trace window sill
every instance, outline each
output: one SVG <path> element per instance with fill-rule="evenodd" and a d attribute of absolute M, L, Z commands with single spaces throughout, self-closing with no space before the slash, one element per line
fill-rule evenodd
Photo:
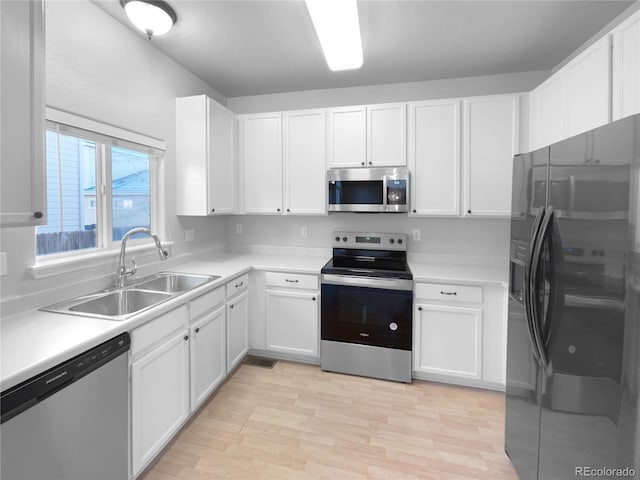
<path fill-rule="evenodd" d="M 101 250 L 96 250 L 82 254 L 77 254 L 51 259 L 46 259 L 36 260 L 36 264 L 27 269 L 33 279 L 40 279 L 87 269 L 110 264 L 116 260 L 120 252 L 120 248 L 115 249 Z M 152 243 L 151 244 L 127 246 L 127 252 L 128 256 L 132 253 L 144 253 L 156 251 L 156 245 Z M 163 248 L 168 249 L 173 245 L 173 242 L 162 242 Z"/>

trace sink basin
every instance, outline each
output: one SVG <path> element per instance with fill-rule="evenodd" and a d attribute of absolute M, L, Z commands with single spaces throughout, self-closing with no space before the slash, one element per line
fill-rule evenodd
<path fill-rule="evenodd" d="M 137 313 L 160 304 L 165 301 L 178 296 L 190 290 L 221 277 L 218 276 L 167 272 L 160 272 L 141 279 L 137 282 L 126 287 L 73 298 L 40 309 L 45 311 L 106 319 L 114 321 L 121 321 L 126 320 Z"/>
<path fill-rule="evenodd" d="M 145 291 L 133 289 L 129 290 L 119 290 L 107 294 L 72 306 L 68 308 L 69 311 L 81 313 L 112 317 L 122 316 L 134 313 L 168 299 L 171 295 L 168 293 Z"/>
<path fill-rule="evenodd" d="M 154 275 L 134 285 L 136 289 L 172 293 L 180 293 L 192 289 L 209 282 L 220 278 L 220 276 L 202 275 L 186 274 L 166 272 L 162 272 Z"/>

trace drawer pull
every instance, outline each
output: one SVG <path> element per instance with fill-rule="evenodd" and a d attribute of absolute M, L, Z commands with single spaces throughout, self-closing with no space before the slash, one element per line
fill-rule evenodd
<path fill-rule="evenodd" d="M 232 305 L 231 303 L 230 308 L 233 309 L 234 307 L 233 303 Z"/>
<path fill-rule="evenodd" d="M 186 335 L 182 338 L 186 341 L 190 338 L 188 337 L 190 336 Z"/>
<path fill-rule="evenodd" d="M 457 295 L 457 292 L 450 292 L 440 291 L 440 294 L 443 295 Z"/>
<path fill-rule="evenodd" d="M 239 287 L 243 286 L 244 282 L 242 280 L 239 284 L 235 284 L 235 288 L 239 288 Z"/>
<path fill-rule="evenodd" d="M 199 327 L 195 329 L 195 333 L 199 333 L 200 329 Z"/>
<path fill-rule="evenodd" d="M 299 280 L 296 279 L 296 280 L 285 279 L 285 282 L 292 283 L 299 283 Z"/>

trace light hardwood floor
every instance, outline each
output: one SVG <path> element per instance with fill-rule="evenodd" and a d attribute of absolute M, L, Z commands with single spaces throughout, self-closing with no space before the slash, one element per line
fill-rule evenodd
<path fill-rule="evenodd" d="M 409 385 L 324 372 L 317 366 L 278 361 L 273 369 L 242 364 L 177 437 L 173 443 L 146 474 L 143 480 L 258 479 L 410 479 L 449 480 L 474 479 L 518 479 L 503 450 L 504 426 L 504 395 L 500 393 L 415 380 Z"/>

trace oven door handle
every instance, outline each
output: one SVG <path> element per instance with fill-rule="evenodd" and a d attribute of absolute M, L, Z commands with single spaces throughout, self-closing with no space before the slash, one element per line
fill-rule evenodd
<path fill-rule="evenodd" d="M 374 277 L 370 277 L 350 275 L 328 274 L 323 274 L 321 280 L 321 284 L 326 284 L 342 286 L 352 286 L 370 288 L 374 288 L 394 290 L 409 291 L 413 291 L 413 281 L 408 279 Z"/>

